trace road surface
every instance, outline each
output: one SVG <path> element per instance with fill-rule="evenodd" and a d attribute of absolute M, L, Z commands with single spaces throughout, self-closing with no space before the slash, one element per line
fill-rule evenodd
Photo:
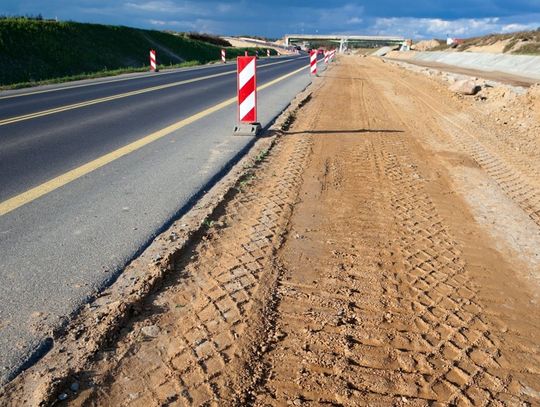
<path fill-rule="evenodd" d="M 236 113 L 234 99 L 236 88 L 235 64 L 205 67 L 90 81 L 0 94 L 0 277 L 0 383 L 7 381 L 51 346 L 52 332 L 66 322 L 69 316 L 104 286 L 165 227 L 177 216 L 188 209 L 193 202 L 252 142 L 252 137 L 231 137 Z M 264 126 L 269 123 L 310 80 L 307 71 L 308 57 L 303 56 L 259 60 L 258 86 L 270 85 L 259 92 L 259 119 Z"/>

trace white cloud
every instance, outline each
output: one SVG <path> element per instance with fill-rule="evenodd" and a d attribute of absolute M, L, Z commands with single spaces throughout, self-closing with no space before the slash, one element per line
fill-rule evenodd
<path fill-rule="evenodd" d="M 520 24 L 515 24 L 503 23 L 499 17 L 490 17 L 477 19 L 468 18 L 453 20 L 446 20 L 438 18 L 376 18 L 369 31 L 376 34 L 400 35 L 413 38 L 445 38 L 447 35 L 455 37 L 472 37 L 492 33 L 517 31 L 527 29 L 532 29 L 538 25 L 538 23 Z"/>
<path fill-rule="evenodd" d="M 168 0 L 162 1 L 158 0 L 156 1 L 145 1 L 127 2 L 123 4 L 125 8 L 130 11 L 147 13 L 153 15 L 159 14 L 176 15 L 196 15 L 201 16 L 208 15 L 208 9 L 200 5 L 200 3 L 194 2 L 184 2 L 178 3 Z"/>
<path fill-rule="evenodd" d="M 158 26 L 163 26 L 168 25 L 172 23 L 171 21 L 155 20 L 152 19 L 148 21 L 151 25 Z"/>
<path fill-rule="evenodd" d="M 221 13 L 227 13 L 233 10 L 233 6 L 231 4 L 223 3 L 219 3 L 216 8 Z"/>
<path fill-rule="evenodd" d="M 504 33 L 520 31 L 534 30 L 539 27 L 540 27 L 540 23 L 522 24 L 513 23 L 511 24 L 507 24 L 502 27 L 501 31 Z"/>
<path fill-rule="evenodd" d="M 195 31 L 209 33 L 219 33 L 219 22 L 211 20 L 202 19 L 186 20 L 157 20 L 149 19 L 148 23 L 160 29 L 164 29 L 168 28 L 180 30 L 185 31 Z"/>
<path fill-rule="evenodd" d="M 363 21 L 363 19 L 358 17 L 350 17 L 346 22 L 346 24 L 361 24 Z"/>
<path fill-rule="evenodd" d="M 168 12 L 172 12 L 178 10 L 178 7 L 173 3 L 169 1 L 151 1 L 149 2 L 145 2 L 139 3 L 129 2 L 125 3 L 125 7 L 129 9 L 141 10 L 148 12 L 161 12 L 159 13 Z"/>
<path fill-rule="evenodd" d="M 322 31 L 325 27 L 334 26 L 339 26 L 345 24 L 359 24 L 363 21 L 361 17 L 364 13 L 364 7 L 356 4 L 347 4 L 340 7 L 318 9 L 317 12 L 318 18 L 314 21 Z M 309 9 L 304 11 L 308 13 Z"/>
<path fill-rule="evenodd" d="M 78 15 L 84 14 L 85 20 L 132 25 L 142 27 L 154 27 L 158 29 L 172 29 L 180 31 L 205 31 L 215 33 L 232 35 L 239 34 L 255 34 L 271 36 L 280 36 L 286 33 L 359 34 L 399 35 L 411 38 L 444 38 L 448 35 L 465 38 L 490 33 L 535 29 L 540 26 L 540 13 L 536 13 L 501 17 L 448 19 L 440 18 L 392 17 L 379 17 L 366 14 L 368 9 L 355 0 L 346 0 L 348 3 L 328 2 L 322 6 L 315 2 L 314 3 L 274 0 L 274 2 L 249 2 L 245 0 L 141 0 L 99 1 L 100 7 L 96 7 L 98 0 L 87 0 L 75 7 Z"/>

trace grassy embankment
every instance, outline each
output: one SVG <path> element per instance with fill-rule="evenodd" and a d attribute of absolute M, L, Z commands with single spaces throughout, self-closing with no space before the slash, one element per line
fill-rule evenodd
<path fill-rule="evenodd" d="M 197 65 L 219 60 L 221 47 L 207 42 L 193 39 L 186 35 L 139 29 L 121 26 L 111 26 L 70 22 L 43 21 L 20 18 L 0 19 L 0 89 L 16 88 L 112 75 L 130 72 L 147 71 L 149 66 L 149 49 L 156 49 L 159 68 Z M 227 48 L 227 58 L 234 58 L 239 55 L 243 55 L 246 49 L 252 56 L 256 48 Z M 260 52 L 266 53 L 266 49 L 262 48 Z M 275 51 L 270 51 L 275 56 Z"/>
<path fill-rule="evenodd" d="M 472 47 L 477 46 L 489 46 L 502 41 L 507 41 L 502 53 L 506 53 L 520 55 L 540 55 L 540 28 L 534 31 L 527 31 L 503 34 L 492 34 L 484 36 L 465 39 L 463 43 L 456 46 L 447 45 L 445 40 L 439 40 L 441 45 L 430 50 L 433 51 L 444 51 L 454 47 L 458 51 L 466 51 Z"/>

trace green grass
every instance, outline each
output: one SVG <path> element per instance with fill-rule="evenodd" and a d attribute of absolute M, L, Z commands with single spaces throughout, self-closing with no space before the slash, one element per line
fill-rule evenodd
<path fill-rule="evenodd" d="M 255 163 L 259 163 L 263 161 L 267 156 L 269 152 L 269 150 L 267 149 L 260 151 L 256 157 L 255 158 Z"/>
<path fill-rule="evenodd" d="M 202 224 L 206 229 L 209 229 L 213 227 L 214 223 L 214 221 L 209 218 L 205 218 L 205 219 Z"/>
<path fill-rule="evenodd" d="M 503 34 L 492 34 L 480 37 L 476 37 L 465 39 L 464 43 L 459 45 L 456 47 L 458 51 L 465 51 L 474 46 L 482 46 L 491 45 L 499 41 L 507 40 L 509 41 L 503 49 L 503 53 L 511 52 L 512 54 L 531 55 L 540 55 L 540 29 L 533 31 L 527 31 Z M 438 40 L 442 43 L 429 51 L 445 51 L 453 47 L 447 45 L 445 40 Z M 526 43 L 514 51 L 511 51 L 519 42 L 524 42 Z"/>
<path fill-rule="evenodd" d="M 528 55 L 540 55 L 540 43 L 538 42 L 534 42 L 536 43 L 532 43 L 521 46 L 518 50 L 514 51 L 513 54 Z"/>
<path fill-rule="evenodd" d="M 192 39 L 186 36 L 151 30 L 144 30 L 121 26 L 112 26 L 71 22 L 42 21 L 20 18 L 0 19 L 0 87 L 19 87 L 96 77 L 147 70 L 149 63 L 148 57 L 149 49 L 156 48 L 158 63 L 162 66 L 182 66 L 208 63 L 219 59 L 221 47 L 210 43 Z M 239 55 L 243 55 L 246 50 L 253 55 L 255 48 L 227 48 L 227 58 L 234 58 Z M 266 49 L 261 48 L 259 52 L 266 53 Z M 276 51 L 270 50 L 274 56 Z"/>
<path fill-rule="evenodd" d="M 38 86 L 62 83 L 67 82 L 88 79 L 92 79 L 119 75 L 129 73 L 144 72 L 148 72 L 148 67 L 142 67 L 138 68 L 122 68 L 111 70 L 106 70 L 95 72 L 83 73 L 75 75 L 29 82 L 22 82 L 0 86 L 0 90 L 9 90 L 26 88 L 34 86 Z M 179 64 L 164 66 L 166 65 L 159 65 L 158 70 L 195 66 L 199 64 L 195 61 L 188 61 Z"/>
<path fill-rule="evenodd" d="M 251 183 L 256 177 L 256 175 L 251 171 L 249 171 L 249 172 L 243 175 L 239 181 L 238 185 L 237 186 L 237 190 L 238 192 L 242 192 L 247 186 L 251 184 Z"/>

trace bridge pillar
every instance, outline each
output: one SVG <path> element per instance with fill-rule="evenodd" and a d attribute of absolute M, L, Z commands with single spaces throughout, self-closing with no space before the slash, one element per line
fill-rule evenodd
<path fill-rule="evenodd" d="M 340 40 L 339 53 L 343 53 L 345 51 L 348 40 L 347 38 L 341 38 Z"/>

